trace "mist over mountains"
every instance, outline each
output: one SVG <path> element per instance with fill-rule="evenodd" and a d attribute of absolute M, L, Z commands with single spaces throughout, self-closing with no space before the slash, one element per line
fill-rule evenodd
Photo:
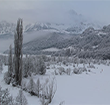
<path fill-rule="evenodd" d="M 77 13 L 73 10 L 69 10 L 68 12 L 62 13 L 54 18 L 52 18 L 53 21 L 50 20 L 49 22 L 48 18 L 46 21 L 44 16 L 44 18 L 45 22 L 37 22 L 28 24 L 24 26 L 24 32 L 29 31 L 41 30 L 48 29 L 52 29 L 60 31 L 63 31 L 76 33 L 80 33 L 86 29 L 86 28 L 91 27 L 98 28 L 102 28 L 102 24 L 98 22 L 94 21 L 93 21 L 90 19 L 85 18 L 83 15 Z M 0 24 L 0 35 L 7 34 L 13 34 L 16 25 L 12 23 L 9 23 L 5 21 L 1 21 Z"/>
<path fill-rule="evenodd" d="M 76 55 L 80 57 L 91 57 L 91 56 L 95 58 L 97 55 L 97 57 L 106 58 L 104 59 L 109 58 L 108 55 L 110 48 L 109 50 L 110 41 L 109 43 L 110 37 L 110 26 L 104 26 L 98 22 L 95 22 L 90 19 L 85 18 L 83 15 L 77 13 L 73 10 L 70 10 L 65 14 L 59 24 L 57 21 L 56 23 L 46 22 L 39 22 L 28 24 L 23 28 L 24 30 L 23 48 L 23 52 L 25 53 L 34 54 L 52 54 L 52 53 L 56 55 L 64 55 L 66 54 L 66 50 L 69 49 L 71 50 L 71 55 Z M 1 43 L 5 43 L 5 46 L 9 46 L 9 42 L 11 44 L 13 43 L 14 37 L 13 38 L 16 25 L 12 23 L 9 23 L 5 21 L 1 21 L 3 22 L 0 22 L 0 37 Z M 1 51 L 5 51 L 6 54 L 8 47 L 6 47 L 5 50 L 1 50 Z"/>

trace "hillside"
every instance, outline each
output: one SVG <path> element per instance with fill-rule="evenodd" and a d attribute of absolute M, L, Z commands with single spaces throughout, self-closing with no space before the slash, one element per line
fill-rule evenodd
<path fill-rule="evenodd" d="M 72 55 L 75 54 L 79 56 L 80 57 L 93 57 L 93 58 L 97 56 L 98 57 L 106 59 L 109 58 L 109 53 L 110 47 L 109 49 L 110 43 L 110 33 L 109 29 L 110 31 L 110 26 L 108 25 L 109 26 L 104 26 L 102 29 L 98 30 L 95 29 L 90 27 L 91 28 L 86 29 L 82 34 L 76 34 L 78 35 L 72 34 L 63 33 L 53 32 L 47 35 L 43 38 L 40 39 L 40 38 L 35 39 L 27 43 L 25 43 L 23 47 L 24 53 L 29 53 L 33 54 L 38 53 L 38 52 L 48 48 L 57 48 L 61 50 L 60 52 L 62 54 L 61 52 L 65 53 L 63 52 L 65 51 L 61 49 L 67 48 L 65 49 L 68 49 L 71 45 L 72 47 L 72 51 L 73 49 Z M 46 51 L 48 52 L 47 49 Z M 56 51 L 55 53 L 57 53 Z M 44 54 L 44 51 L 43 52 Z"/>

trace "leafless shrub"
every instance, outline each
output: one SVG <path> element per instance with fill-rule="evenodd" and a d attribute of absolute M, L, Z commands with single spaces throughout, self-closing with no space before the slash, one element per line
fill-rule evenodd
<path fill-rule="evenodd" d="M 87 69 L 85 67 L 81 67 L 79 68 L 74 68 L 73 73 L 77 74 L 81 74 L 83 72 L 87 72 Z"/>
<path fill-rule="evenodd" d="M 43 90 L 42 91 L 41 100 L 40 100 L 42 104 L 43 105 L 47 105 L 52 102 L 52 100 L 56 92 L 57 88 L 56 81 L 55 83 L 55 78 L 51 78 L 53 79 L 46 85 L 45 86 Z"/>
<path fill-rule="evenodd" d="M 38 97 L 39 97 L 41 89 L 41 86 L 39 78 L 38 79 L 36 83 L 36 93 Z"/>
<path fill-rule="evenodd" d="M 42 95 L 40 98 L 41 105 L 48 105 L 49 104 L 45 98 L 46 97 Z"/>

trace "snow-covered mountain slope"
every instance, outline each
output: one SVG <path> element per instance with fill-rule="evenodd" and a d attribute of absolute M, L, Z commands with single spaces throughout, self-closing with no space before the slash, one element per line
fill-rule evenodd
<path fill-rule="evenodd" d="M 70 49 L 69 47 L 71 46 L 72 49 L 70 50 L 74 51 L 73 54 L 75 54 L 81 57 L 85 56 L 88 57 L 92 56 L 93 57 L 100 57 L 105 59 L 110 58 L 109 54 L 110 50 L 109 45 L 110 47 L 110 31 L 107 31 L 110 29 L 109 26 L 104 26 L 102 29 L 98 30 L 95 29 L 90 27 L 91 28 L 86 29 L 82 34 L 77 35 L 73 34 L 61 33 L 58 31 L 54 32 L 48 31 L 47 36 L 44 30 L 45 35 L 42 36 L 38 38 L 35 36 L 34 40 L 32 40 L 28 42 L 24 43 L 23 48 L 24 53 L 36 54 L 39 52 L 39 55 L 41 52 L 38 51 L 40 51 L 47 52 L 45 51 L 53 53 L 52 50 L 50 51 L 46 49 L 52 49 L 52 48 L 56 49 L 60 49 L 61 50 L 57 50 L 59 54 L 59 51 L 61 51 L 60 54 L 65 54 L 66 49 Z M 31 31 L 30 34 L 32 33 Z M 40 32 L 39 30 L 38 32 Z"/>
<path fill-rule="evenodd" d="M 91 27 L 87 28 L 83 33 L 78 35 L 71 33 L 71 34 L 66 32 L 62 32 L 57 30 L 51 29 L 42 30 L 36 31 L 37 30 L 32 31 L 28 31 L 24 32 L 23 36 L 23 51 L 24 53 L 35 54 L 39 54 L 44 53 L 42 54 L 47 54 L 48 51 L 50 55 L 51 54 L 54 52 L 56 52 L 56 50 L 54 50 L 52 51 L 46 49 L 53 49 L 51 48 L 58 49 L 58 54 L 56 55 L 61 54 L 65 54 L 66 49 L 69 49 L 70 45 L 72 48 L 71 50 L 74 52 L 71 54 L 75 54 L 80 57 L 91 57 L 91 56 L 95 58 L 95 57 L 99 57 L 103 59 L 107 59 L 110 58 L 110 46 L 110 25 L 106 26 L 105 25 L 102 29 L 98 30 L 95 29 Z M 14 40 L 9 41 L 5 39 L 1 39 L 1 45 L 0 43 L 1 48 L 0 51 L 2 51 L 2 52 L 8 49 L 10 44 L 14 45 L 13 44 Z M 3 47 L 4 44 L 7 47 Z"/>
<path fill-rule="evenodd" d="M 51 32 L 47 31 L 43 31 L 43 32 L 44 33 L 39 35 L 38 33 L 38 38 L 37 35 L 35 36 L 36 38 L 33 38 L 35 39 L 27 42 L 27 43 L 24 41 L 23 49 L 24 53 L 33 53 L 34 54 L 38 52 L 36 51 L 41 51 L 41 50 L 53 47 L 57 47 L 55 46 L 59 47 L 59 45 L 61 42 L 64 42 L 64 40 L 67 40 L 71 38 L 72 36 L 67 34 L 63 34 L 56 31 L 56 32 L 49 31 Z M 63 45 L 60 46 L 62 48 Z M 29 38 L 28 36 L 27 40 Z M 30 33 L 32 33 L 31 31 Z M 25 35 L 24 37 L 26 37 Z"/>
<path fill-rule="evenodd" d="M 9 35 L 14 34 L 15 28 L 15 24 L 6 22 L 7 21 L 1 21 L 0 24 L 0 35 L 11 34 Z"/>
<path fill-rule="evenodd" d="M 40 51 L 45 49 L 52 48 L 56 48 L 60 49 L 67 48 L 71 46 L 74 46 L 82 50 L 87 50 L 103 48 L 100 46 L 108 46 L 109 41 L 106 43 L 107 40 L 109 40 L 109 26 L 106 26 L 102 28 L 104 29 L 99 29 L 103 25 L 100 25 L 100 23 L 92 21 L 92 20 L 86 18 L 82 15 L 77 13 L 73 10 L 71 10 L 66 13 L 62 15 L 62 18 L 59 18 L 60 22 L 60 23 L 55 22 L 57 23 L 46 22 L 42 23 L 39 22 L 27 25 L 22 29 L 24 29 L 23 32 L 23 42 L 24 44 L 23 49 L 26 54 L 28 52 L 35 53 L 40 50 Z M 8 47 L 3 47 L 7 49 L 0 49 L 2 52 L 8 49 L 9 45 L 13 43 L 15 27 L 17 27 L 12 23 L 8 23 L 4 21 L 0 22 L 0 38 L 1 42 L 0 44 L 1 48 L 3 48 L 2 46 L 4 45 Z M 105 44 L 103 45 L 101 44 L 102 40 L 103 40 Z M 9 44 L 7 39 L 10 39 Z M 93 28 L 88 28 L 91 27 Z M 98 31 L 97 29 L 98 28 Z M 79 35 L 80 34 L 82 35 Z"/>

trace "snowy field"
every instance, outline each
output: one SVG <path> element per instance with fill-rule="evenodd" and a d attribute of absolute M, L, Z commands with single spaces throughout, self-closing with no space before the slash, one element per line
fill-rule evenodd
<path fill-rule="evenodd" d="M 81 74 L 62 75 L 55 75 L 57 83 L 57 90 L 55 95 L 53 99 L 51 104 L 49 105 L 59 105 L 60 102 L 63 102 L 64 104 L 65 105 L 110 105 L 110 66 L 104 65 L 103 64 L 99 65 L 94 64 L 95 68 L 89 68 L 92 71 L 87 73 L 85 72 L 84 72 Z M 2 88 L 3 89 L 8 88 L 12 96 L 15 97 L 17 96 L 19 89 L 16 87 L 12 87 L 11 85 L 7 85 L 4 81 L 3 78 L 4 74 L 7 70 L 8 69 L 7 66 L 3 66 L 3 70 L 1 74 L 0 75 L 0 84 Z M 39 105 L 41 104 L 39 98 L 38 98 L 35 96 L 31 96 L 29 93 L 25 92 L 24 91 L 24 95 L 26 96 L 29 105 Z M 37 75 L 33 77 L 33 78 L 36 83 L 37 78 L 45 79 L 45 77 L 48 77 L 53 74 L 53 71 L 59 66 L 57 65 L 50 65 L 50 69 L 47 69 L 45 76 L 41 76 Z M 87 66 L 90 64 L 86 64 L 85 66 L 87 69 Z M 70 66 L 68 65 L 71 69 L 73 68 L 70 64 Z M 79 67 L 81 67 L 84 65 L 80 64 Z M 64 68 L 68 68 L 67 67 L 63 65 Z M 28 76 L 28 78 L 27 81 L 29 78 Z"/>

